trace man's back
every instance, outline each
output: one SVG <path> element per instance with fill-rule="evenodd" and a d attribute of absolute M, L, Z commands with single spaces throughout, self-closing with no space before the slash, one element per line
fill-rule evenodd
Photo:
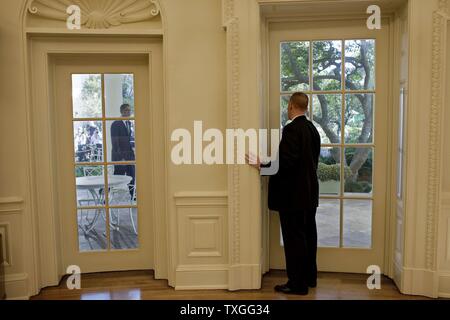
<path fill-rule="evenodd" d="M 130 161 L 135 160 L 134 154 L 131 143 L 131 135 L 123 121 L 114 121 L 111 127 L 112 153 L 112 161 Z"/>
<path fill-rule="evenodd" d="M 279 169 L 278 173 L 270 178 L 269 187 L 269 208 L 272 210 L 288 212 L 313 209 L 318 207 L 319 193 L 319 188 L 317 176 L 317 170 L 321 145 L 319 133 L 313 124 L 304 116 L 299 116 L 284 128 L 279 150 Z"/>

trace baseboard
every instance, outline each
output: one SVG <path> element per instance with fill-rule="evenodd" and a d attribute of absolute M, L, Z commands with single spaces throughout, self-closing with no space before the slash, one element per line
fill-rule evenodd
<path fill-rule="evenodd" d="M 262 276 L 261 275 L 261 265 L 257 264 L 249 264 L 245 265 L 242 264 L 230 266 L 229 271 L 229 290 L 232 291 L 248 289 L 260 289 Z"/>
<path fill-rule="evenodd" d="M 450 273 L 448 272 L 440 272 L 439 277 L 439 283 L 438 296 L 442 298 L 450 298 Z"/>
<path fill-rule="evenodd" d="M 400 287 L 400 291 L 404 294 L 411 295 L 423 296 L 433 298 L 438 298 L 438 282 L 439 280 L 438 273 L 435 271 L 425 269 L 413 268 L 403 268 L 403 272 L 402 287 Z"/>
<path fill-rule="evenodd" d="M 12 274 L 5 276 L 5 285 L 7 300 L 29 300 L 28 283 L 28 274 Z"/>
<path fill-rule="evenodd" d="M 175 290 L 203 290 L 224 289 L 228 289 L 228 265 L 203 265 L 188 266 L 184 265 L 185 266 L 179 266 L 176 270 Z"/>
<path fill-rule="evenodd" d="M 395 262 L 394 260 L 393 271 L 394 273 L 392 278 L 394 282 L 399 289 L 401 291 L 402 291 L 403 283 L 403 269 L 401 265 L 397 264 L 396 260 Z"/>

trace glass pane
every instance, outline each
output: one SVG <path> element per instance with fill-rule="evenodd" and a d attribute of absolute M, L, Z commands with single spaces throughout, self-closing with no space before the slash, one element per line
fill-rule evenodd
<path fill-rule="evenodd" d="M 342 78 L 341 74 L 342 56 L 342 41 L 315 41 L 313 44 L 313 80 L 314 90 L 319 91 L 341 90 L 342 88 L 341 84 Z"/>
<path fill-rule="evenodd" d="M 108 162 L 127 161 L 135 161 L 135 120 L 119 120 L 117 121 L 106 121 L 107 137 L 106 137 L 108 157 Z"/>
<path fill-rule="evenodd" d="M 321 140 L 322 144 L 336 144 L 341 142 L 341 125 L 342 95 L 330 94 L 325 95 L 313 95 L 313 121 L 317 128 L 321 136 Z"/>
<path fill-rule="evenodd" d="M 101 121 L 74 121 L 74 134 L 75 162 L 103 162 L 103 127 Z"/>
<path fill-rule="evenodd" d="M 304 91 L 309 90 L 309 84 L 310 82 L 309 77 L 310 41 L 301 41 L 297 42 L 281 42 L 281 92 Z"/>
<path fill-rule="evenodd" d="M 348 148 L 344 150 L 348 169 L 345 170 L 349 172 L 346 174 L 345 187 L 345 195 L 350 196 L 372 196 L 373 184 L 373 148 Z"/>
<path fill-rule="evenodd" d="M 125 117 L 134 117 L 134 110 L 135 106 L 134 99 L 134 78 L 133 74 L 105 74 L 104 78 L 105 84 L 105 95 L 106 113 L 106 117 L 112 118 Z M 125 107 L 120 107 L 126 103 L 129 107 L 127 111 Z"/>
<path fill-rule="evenodd" d="M 78 209 L 78 229 L 79 251 L 82 252 L 105 250 L 107 249 L 106 228 L 106 222 L 105 209 L 100 208 L 98 209 Z"/>
<path fill-rule="evenodd" d="M 74 74 L 72 77 L 72 90 L 73 112 L 73 118 L 98 118 L 102 117 L 102 92 L 101 75 L 97 74 Z"/>
<path fill-rule="evenodd" d="M 340 156 L 341 158 L 340 148 L 322 148 L 320 154 L 318 170 L 319 188 L 321 195 L 340 195 L 340 178 L 341 174 L 340 163 Z"/>
<path fill-rule="evenodd" d="M 373 141 L 374 107 L 374 94 L 346 94 L 345 121 L 345 143 L 372 143 Z"/>
<path fill-rule="evenodd" d="M 340 247 L 340 200 L 336 199 L 320 199 L 320 205 L 318 209 L 316 219 L 317 223 L 318 237 L 318 247 Z"/>
<path fill-rule="evenodd" d="M 76 185 L 77 199 L 77 204 L 79 207 L 94 206 L 103 206 L 105 203 L 104 185 L 103 166 L 75 166 Z"/>
<path fill-rule="evenodd" d="M 288 106 L 290 98 L 290 95 L 284 95 L 280 97 L 282 98 L 281 99 L 280 106 L 281 104 L 280 113 L 280 128 L 282 128 L 287 125 L 289 120 L 288 115 Z"/>
<path fill-rule="evenodd" d="M 136 205 L 137 194 L 135 178 L 135 165 L 116 165 L 114 166 L 108 166 L 108 175 L 109 197 L 109 206 L 115 206 Z"/>
<path fill-rule="evenodd" d="M 372 244 L 371 238 L 372 238 L 372 200 L 344 200 L 344 201 L 343 242 L 344 247 L 349 248 L 371 248 Z"/>
<path fill-rule="evenodd" d="M 138 234 L 137 235 L 138 228 L 138 224 L 137 208 L 115 208 L 110 210 L 111 232 L 110 234 L 111 248 L 118 250 L 125 249 L 136 249 L 139 247 Z"/>
<path fill-rule="evenodd" d="M 345 43 L 345 65 L 346 87 L 347 90 L 373 90 L 375 87 L 375 40 L 369 40 L 347 40 Z"/>

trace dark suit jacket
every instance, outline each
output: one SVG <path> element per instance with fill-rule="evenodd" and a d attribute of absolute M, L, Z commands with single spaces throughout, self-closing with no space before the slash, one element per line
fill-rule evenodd
<path fill-rule="evenodd" d="M 123 121 L 114 121 L 111 127 L 112 153 L 112 161 L 135 161 L 135 155 L 132 147 L 131 140 L 131 132 L 129 132 Z"/>
<path fill-rule="evenodd" d="M 295 212 L 314 209 L 318 207 L 319 199 L 319 189 L 317 171 L 321 145 L 320 136 L 314 125 L 304 116 L 300 116 L 295 119 L 283 129 L 282 139 L 280 143 L 278 156 L 279 162 L 279 170 L 277 174 L 270 177 L 269 184 L 269 209 L 281 212 Z"/>

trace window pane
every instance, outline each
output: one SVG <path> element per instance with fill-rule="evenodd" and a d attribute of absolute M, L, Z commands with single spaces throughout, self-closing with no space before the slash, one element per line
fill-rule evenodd
<path fill-rule="evenodd" d="M 347 248 L 371 248 L 372 244 L 371 238 L 372 236 L 372 200 L 344 200 L 344 210 L 343 233 L 343 245 Z"/>
<path fill-rule="evenodd" d="M 115 118 L 120 117 L 134 117 L 134 110 L 135 106 L 134 101 L 134 78 L 133 74 L 105 74 L 104 78 L 105 84 L 105 95 L 106 113 L 106 117 L 111 117 Z M 128 104 L 130 106 L 129 113 L 125 110 L 125 114 L 123 114 L 124 110 L 123 109 L 121 113 L 121 106 L 124 104 Z"/>
<path fill-rule="evenodd" d="M 288 95 L 282 95 L 281 98 L 280 107 L 281 105 L 280 112 L 280 128 L 283 128 L 287 123 L 289 119 L 288 116 L 288 107 L 290 96 Z"/>
<path fill-rule="evenodd" d="M 313 120 L 321 136 L 321 140 L 322 144 L 335 144 L 341 142 L 341 125 L 342 95 L 330 94 L 325 95 L 313 95 Z"/>
<path fill-rule="evenodd" d="M 373 90 L 375 87 L 375 40 L 347 40 L 345 43 L 345 60 L 346 90 Z"/>
<path fill-rule="evenodd" d="M 72 90 L 73 112 L 73 118 L 98 118 L 102 117 L 102 92 L 101 75 L 97 74 L 74 74 L 72 77 Z"/>
<path fill-rule="evenodd" d="M 104 209 L 98 208 L 100 209 L 78 209 L 78 229 L 79 251 L 82 252 L 105 250 L 107 249 L 106 230 L 106 218 Z"/>
<path fill-rule="evenodd" d="M 346 94 L 345 121 L 345 143 L 372 143 L 373 141 L 374 107 L 374 94 Z"/>
<path fill-rule="evenodd" d="M 299 42 L 281 42 L 281 92 L 302 91 L 309 90 L 309 61 L 310 41 Z"/>
<path fill-rule="evenodd" d="M 346 174 L 345 187 L 345 194 L 351 196 L 371 196 L 373 187 L 372 181 L 373 181 L 373 148 L 348 148 L 344 150 L 348 169 L 348 174 Z"/>
<path fill-rule="evenodd" d="M 316 218 L 317 223 L 318 237 L 318 247 L 340 247 L 340 200 L 336 199 L 321 199 Z"/>
<path fill-rule="evenodd" d="M 340 163 L 340 148 L 322 148 L 321 150 L 318 169 L 319 189 L 321 195 L 340 195 L 340 178 L 341 174 Z"/>
<path fill-rule="evenodd" d="M 74 134 L 75 162 L 103 162 L 103 127 L 101 121 L 74 121 Z"/>
<path fill-rule="evenodd" d="M 135 170 L 135 165 L 113 165 L 108 167 L 108 175 L 109 197 L 109 206 L 117 206 L 136 205 L 137 194 L 135 178 L 136 177 Z"/>
<path fill-rule="evenodd" d="M 106 140 L 107 142 L 108 162 L 127 161 L 135 161 L 135 120 L 128 120 L 124 119 L 126 120 L 110 121 L 106 122 L 107 135 Z"/>
<path fill-rule="evenodd" d="M 79 207 L 94 206 L 102 206 L 105 204 L 104 183 L 103 166 L 76 166 L 75 169 L 76 184 L 77 198 L 77 204 Z"/>
<path fill-rule="evenodd" d="M 342 56 L 342 41 L 317 41 L 313 42 L 313 80 L 314 90 L 319 91 L 341 90 L 342 88 L 341 84 L 342 78 L 341 74 Z"/>
<path fill-rule="evenodd" d="M 137 249 L 139 246 L 137 231 L 138 229 L 137 221 L 138 222 L 137 212 L 136 208 L 115 208 L 110 210 L 111 232 L 110 234 L 111 248 L 116 250 L 131 249 Z"/>

